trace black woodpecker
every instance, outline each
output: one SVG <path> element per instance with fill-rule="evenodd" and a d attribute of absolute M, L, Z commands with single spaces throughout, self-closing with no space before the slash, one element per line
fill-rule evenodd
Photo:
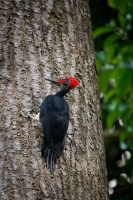
<path fill-rule="evenodd" d="M 61 79 L 61 78 L 56 81 L 51 79 L 45 79 L 59 86 L 61 86 L 61 90 L 54 95 L 49 95 L 45 98 L 40 107 L 40 113 L 34 117 L 30 115 L 28 116 L 33 117 L 31 118 L 35 120 L 39 119 L 42 126 L 42 131 L 44 136 L 43 141 L 41 152 L 42 159 L 46 162 L 46 167 L 51 171 L 49 172 L 54 172 L 57 158 L 59 158 L 63 153 L 65 142 L 65 138 L 67 131 L 69 123 L 69 108 L 68 103 L 64 100 L 64 96 L 72 89 L 73 89 L 79 85 L 79 82 L 75 79 L 71 77 L 67 77 L 63 79 Z"/>

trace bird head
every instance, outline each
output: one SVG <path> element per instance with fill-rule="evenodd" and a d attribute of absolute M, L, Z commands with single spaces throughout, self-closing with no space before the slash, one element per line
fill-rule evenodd
<path fill-rule="evenodd" d="M 50 81 L 59 86 L 66 87 L 70 90 L 73 89 L 79 85 L 78 79 L 77 81 L 75 78 L 74 78 L 67 76 L 64 78 L 60 78 L 56 80 L 51 79 L 47 78 L 46 80 Z"/>
<path fill-rule="evenodd" d="M 73 89 L 79 85 L 78 79 L 77 81 L 75 78 L 73 78 L 68 76 L 64 79 L 61 79 L 63 78 L 58 79 L 58 82 L 62 85 L 68 87 L 69 89 Z"/>

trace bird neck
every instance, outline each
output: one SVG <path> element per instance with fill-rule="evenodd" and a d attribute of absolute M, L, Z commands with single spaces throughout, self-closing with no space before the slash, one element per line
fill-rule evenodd
<path fill-rule="evenodd" d="M 63 87 L 60 91 L 56 93 L 57 96 L 61 96 L 62 97 L 66 95 L 69 91 L 70 89 L 66 87 Z"/>

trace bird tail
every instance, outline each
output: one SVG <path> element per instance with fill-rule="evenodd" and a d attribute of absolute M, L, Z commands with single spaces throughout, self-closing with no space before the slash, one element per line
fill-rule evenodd
<path fill-rule="evenodd" d="M 41 154 L 42 158 L 45 162 L 46 163 L 46 167 L 51 171 L 49 172 L 55 172 L 56 162 L 57 158 L 59 158 L 63 153 L 63 152 L 65 141 L 63 141 L 63 143 L 56 144 L 52 144 L 51 147 L 48 147 L 47 143 L 46 142 L 45 137 L 42 145 Z"/>
<path fill-rule="evenodd" d="M 41 153 L 42 158 L 45 162 L 46 163 L 46 167 L 51 171 L 49 172 L 54 172 L 55 171 L 56 159 L 55 154 L 54 156 L 54 151 L 51 151 L 53 150 L 49 147 L 47 145 L 44 139 L 42 146 Z"/>

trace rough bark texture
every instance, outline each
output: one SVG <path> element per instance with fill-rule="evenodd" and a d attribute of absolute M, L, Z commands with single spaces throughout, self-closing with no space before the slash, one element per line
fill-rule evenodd
<path fill-rule="evenodd" d="M 88 0 L 60 0 L 56 1 L 52 0 L 4 0 L 0 2 L 0 34 L 1 44 L 0 48 L 1 88 L 1 128 L 0 151 L 1 149 L 0 168 L 0 184 L 1 200 L 18 200 L 61 199 L 72 200 L 70 199 L 93 200 L 108 200 L 107 181 L 103 139 L 100 112 L 98 85 L 97 75 L 95 66 L 93 42 L 92 41 L 90 19 Z M 27 111 L 33 114 L 38 112 L 39 106 L 46 95 L 55 93 L 58 88 L 45 81 L 45 77 L 50 77 L 65 76 L 70 75 L 76 77 L 80 82 L 80 87 L 70 92 L 66 99 L 68 101 L 70 109 L 70 123 L 68 132 L 70 139 L 66 139 L 66 148 L 64 152 L 64 156 L 58 160 L 56 172 L 51 175 L 45 166 L 40 156 L 40 152 L 42 140 L 41 127 L 39 123 L 32 122 L 27 116 Z"/>

